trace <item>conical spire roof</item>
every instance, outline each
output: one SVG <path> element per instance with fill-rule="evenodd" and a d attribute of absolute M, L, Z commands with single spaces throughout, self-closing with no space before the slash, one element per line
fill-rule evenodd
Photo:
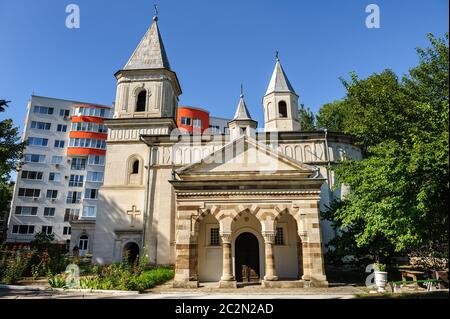
<path fill-rule="evenodd" d="M 266 94 L 267 95 L 271 93 L 278 92 L 288 92 L 295 93 L 295 92 L 284 71 L 278 58 L 277 56 L 276 63 Z"/>
<path fill-rule="evenodd" d="M 155 16 L 152 24 L 144 36 L 124 68 L 125 70 L 148 69 L 160 69 L 164 68 L 170 70 L 170 65 L 159 30 L 157 21 L 159 17 Z"/>
<path fill-rule="evenodd" d="M 252 120 L 251 116 L 247 108 L 244 98 L 244 94 L 241 94 L 240 97 L 239 103 L 234 117 L 233 120 Z"/>

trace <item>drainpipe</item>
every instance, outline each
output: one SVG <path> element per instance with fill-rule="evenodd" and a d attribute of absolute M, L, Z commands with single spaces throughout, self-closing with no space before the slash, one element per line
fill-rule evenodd
<path fill-rule="evenodd" d="M 140 140 L 148 146 L 149 148 L 148 164 L 145 168 L 147 169 L 147 179 L 145 193 L 145 203 L 143 221 L 143 232 L 141 246 L 145 255 L 145 252 L 146 254 L 145 247 L 146 227 L 148 218 L 149 202 L 150 177 L 151 173 L 150 175 L 152 164 L 152 148 L 140 135 Z"/>

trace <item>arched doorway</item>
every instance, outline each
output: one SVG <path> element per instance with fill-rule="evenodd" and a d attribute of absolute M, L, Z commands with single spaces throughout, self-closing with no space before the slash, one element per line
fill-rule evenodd
<path fill-rule="evenodd" d="M 140 251 L 139 247 L 136 243 L 132 242 L 125 245 L 123 254 L 124 258 L 122 258 L 130 263 L 134 263 L 139 257 Z"/>
<path fill-rule="evenodd" d="M 246 232 L 238 236 L 235 242 L 235 275 L 237 282 L 259 282 L 260 278 L 259 244 L 257 238 L 253 234 Z"/>
<path fill-rule="evenodd" d="M 88 235 L 83 235 L 81 236 L 80 236 L 78 248 L 79 250 L 79 254 L 82 258 L 83 257 L 88 253 L 89 245 L 89 239 Z"/>

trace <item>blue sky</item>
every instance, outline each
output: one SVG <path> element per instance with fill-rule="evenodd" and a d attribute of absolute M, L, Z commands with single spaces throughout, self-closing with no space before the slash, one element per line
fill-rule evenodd
<path fill-rule="evenodd" d="M 253 117 L 262 124 L 263 118 L 261 101 L 273 70 L 275 51 L 279 50 L 282 64 L 302 103 L 317 111 L 321 105 L 344 96 L 345 92 L 338 78 L 355 70 L 362 78 L 389 67 L 401 75 L 417 63 L 416 47 L 427 45 L 426 33 L 430 32 L 440 36 L 448 30 L 448 0 L 415 1 L 407 0 L 385 1 L 370 0 L 316 1 L 235 0 L 219 1 L 195 0 L 189 1 L 159 0 L 159 25 L 173 70 L 177 72 L 183 91 L 180 104 L 207 108 L 215 116 L 228 117 L 233 115 L 239 98 L 240 84 L 244 83 L 247 103 Z M 84 101 L 110 105 L 115 98 L 115 72 L 123 67 L 152 21 L 154 1 L 146 0 L 112 1 L 108 0 L 0 0 L 0 98 L 12 101 L 9 111 L 0 115 L 13 118 L 17 125 L 22 126 L 27 102 L 31 94 Z M 81 12 L 81 29 L 67 29 L 65 25 L 66 16 L 65 7 L 71 3 L 79 4 Z M 366 29 L 366 5 L 376 3 L 381 8 L 381 29 Z"/>

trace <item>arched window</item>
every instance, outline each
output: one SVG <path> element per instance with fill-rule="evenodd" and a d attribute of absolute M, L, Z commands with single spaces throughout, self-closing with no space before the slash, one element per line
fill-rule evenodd
<path fill-rule="evenodd" d="M 127 177 L 126 184 L 133 185 L 141 185 L 142 183 L 143 160 L 140 156 L 135 154 L 135 155 L 130 156 L 127 161 Z"/>
<path fill-rule="evenodd" d="M 138 174 L 139 172 L 139 167 L 140 165 L 139 160 L 135 160 L 132 167 L 132 174 Z"/>
<path fill-rule="evenodd" d="M 138 95 L 136 105 L 136 112 L 145 112 L 146 108 L 146 99 L 147 95 L 145 90 L 143 91 L 141 91 Z"/>
<path fill-rule="evenodd" d="M 289 117 L 287 115 L 287 105 L 285 101 L 280 101 L 278 105 L 279 107 L 279 117 L 281 118 L 285 118 Z"/>

